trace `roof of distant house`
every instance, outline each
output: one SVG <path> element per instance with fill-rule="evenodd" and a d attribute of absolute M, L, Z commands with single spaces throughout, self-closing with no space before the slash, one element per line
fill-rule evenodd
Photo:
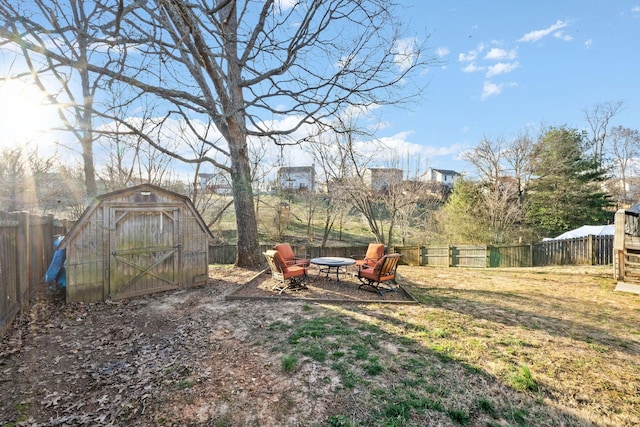
<path fill-rule="evenodd" d="M 444 175 L 461 175 L 460 173 L 453 170 L 439 169 L 434 168 L 432 170 L 440 173 Z"/>
<path fill-rule="evenodd" d="M 394 172 L 398 171 L 402 171 L 401 169 L 397 168 L 393 168 L 375 167 L 368 167 L 365 169 L 372 171 L 394 171 Z"/>
<path fill-rule="evenodd" d="M 300 166 L 282 167 L 278 170 L 280 171 L 285 172 L 294 172 L 309 171 L 314 169 L 314 165 L 309 166 Z"/>

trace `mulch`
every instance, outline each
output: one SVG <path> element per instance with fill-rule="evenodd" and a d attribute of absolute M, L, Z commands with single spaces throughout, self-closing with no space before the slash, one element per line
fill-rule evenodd
<path fill-rule="evenodd" d="M 308 275 L 304 282 L 306 288 L 298 289 L 288 289 L 281 293 L 273 287 L 281 283 L 272 277 L 268 269 L 260 272 L 225 296 L 225 300 L 304 300 L 327 303 L 385 303 L 418 304 L 415 299 L 402 285 L 401 278 L 397 279 L 396 291 L 386 292 L 382 295 L 368 287 L 358 288 L 361 283 L 355 275 L 355 270 L 350 268 L 345 272 L 340 274 L 340 283 L 336 279 L 334 272 L 329 276 L 320 273 L 318 269 L 312 265 L 309 269 Z"/>

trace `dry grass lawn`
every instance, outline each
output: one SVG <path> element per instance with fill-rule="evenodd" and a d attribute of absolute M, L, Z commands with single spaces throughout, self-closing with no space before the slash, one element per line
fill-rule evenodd
<path fill-rule="evenodd" d="M 549 425 L 586 425 L 631 426 L 640 424 L 640 295 L 613 292 L 615 285 L 610 267 L 561 267 L 555 268 L 480 270 L 431 269 L 427 274 L 413 269 L 405 269 L 405 279 L 423 305 L 416 312 L 390 316 L 398 321 L 409 320 L 409 326 L 394 328 L 397 332 L 416 340 L 435 355 L 450 358 L 449 366 L 464 365 L 474 370 L 502 393 L 508 388 L 510 399 L 529 400 L 528 416 L 520 424 L 517 419 L 505 420 L 508 424 Z M 476 390 L 477 395 L 459 403 L 473 413 L 473 401 L 485 397 L 498 404 L 502 399 L 488 391 Z M 499 404 L 505 409 L 511 404 L 504 401 Z M 520 390 L 520 398 L 510 392 Z"/>
<path fill-rule="evenodd" d="M 516 269 L 452 269 L 399 266 L 400 281 L 422 304 L 316 303 L 309 301 L 227 301 L 223 298 L 254 273 L 227 268 L 214 268 L 207 287 L 111 303 L 66 305 L 54 297 L 38 303 L 29 317 L 20 320 L 0 344 L 0 426 L 98 425 L 251 426 L 640 426 L 640 295 L 616 293 L 610 267 L 576 267 Z"/>

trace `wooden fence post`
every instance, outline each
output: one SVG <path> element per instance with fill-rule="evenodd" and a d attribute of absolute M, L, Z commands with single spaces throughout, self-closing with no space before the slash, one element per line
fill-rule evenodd
<path fill-rule="evenodd" d="M 42 234 L 43 240 L 44 260 L 52 260 L 54 252 L 54 217 L 51 213 L 47 217 L 46 227 L 41 234 Z M 46 272 L 47 265 L 44 266 Z"/>
<path fill-rule="evenodd" d="M 621 209 L 615 213 L 615 230 L 613 248 L 614 274 L 617 281 L 624 281 L 625 275 L 625 230 L 626 214 L 625 210 Z"/>
<path fill-rule="evenodd" d="M 532 242 L 530 242 L 529 247 L 528 266 L 529 267 L 533 267 L 534 259 L 534 243 Z"/>
<path fill-rule="evenodd" d="M 589 255 L 589 265 L 595 265 L 595 250 L 594 239 L 595 239 L 594 235 L 589 234 L 587 244 L 587 252 Z"/>
<path fill-rule="evenodd" d="M 20 304 L 20 310 L 24 312 L 29 309 L 30 301 L 30 273 L 31 261 L 30 238 L 30 218 L 28 212 L 17 213 L 17 219 L 19 223 L 16 243 L 17 249 L 17 277 L 18 281 L 17 286 L 18 293 L 17 297 Z"/>

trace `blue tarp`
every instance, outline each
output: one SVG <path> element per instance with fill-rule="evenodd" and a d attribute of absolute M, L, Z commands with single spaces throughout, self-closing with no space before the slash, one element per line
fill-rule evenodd
<path fill-rule="evenodd" d="M 66 273 L 65 269 L 66 253 L 66 249 L 57 249 L 64 238 L 62 236 L 58 236 L 54 241 L 54 254 L 51 263 L 44 276 L 43 281 L 46 283 L 57 283 L 62 288 L 66 288 Z"/>

